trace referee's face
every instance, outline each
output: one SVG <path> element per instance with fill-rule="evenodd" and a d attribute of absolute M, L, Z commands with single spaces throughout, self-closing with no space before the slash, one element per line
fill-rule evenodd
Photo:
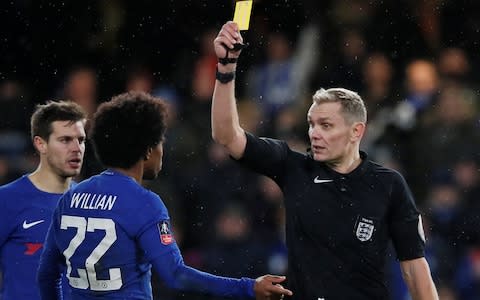
<path fill-rule="evenodd" d="M 354 125 L 348 124 L 341 112 L 341 104 L 337 102 L 328 102 L 319 104 L 314 103 L 310 108 L 307 115 L 307 119 L 309 126 L 309 136 L 311 144 L 311 149 L 314 160 L 319 161 L 336 164 L 340 163 L 349 157 L 349 155 L 354 153 L 355 148 Z"/>

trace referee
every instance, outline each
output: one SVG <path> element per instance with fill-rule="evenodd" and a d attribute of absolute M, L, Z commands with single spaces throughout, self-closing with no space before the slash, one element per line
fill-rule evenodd
<path fill-rule="evenodd" d="M 392 240 L 399 260 L 403 276 L 413 299 L 439 299 L 424 256 L 425 241 L 421 219 L 411 192 L 404 179 L 398 172 L 369 161 L 366 153 L 359 150 L 359 145 L 365 131 L 367 115 L 364 103 L 357 93 L 340 88 L 318 90 L 313 97 L 313 102 L 307 114 L 311 147 L 307 153 L 294 152 L 284 141 L 258 137 L 246 132 L 240 127 L 234 93 L 234 81 L 237 59 L 241 51 L 235 51 L 232 46 L 243 41 L 235 23 L 227 22 L 222 28 L 214 42 L 215 53 L 219 59 L 215 89 L 212 106 L 212 135 L 215 141 L 225 146 L 233 158 L 257 172 L 270 177 L 280 186 L 284 194 L 286 213 L 286 239 L 289 260 L 288 275 L 288 288 L 294 292 L 292 299 L 303 300 L 388 299 L 388 292 L 385 285 L 384 270 L 388 242 Z"/>

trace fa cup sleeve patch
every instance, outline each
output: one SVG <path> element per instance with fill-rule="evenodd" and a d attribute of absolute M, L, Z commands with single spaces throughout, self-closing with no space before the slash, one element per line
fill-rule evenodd
<path fill-rule="evenodd" d="M 174 241 L 172 232 L 170 224 L 168 220 L 165 220 L 158 223 L 158 228 L 160 236 L 161 243 L 165 245 L 169 245 L 170 244 Z"/>

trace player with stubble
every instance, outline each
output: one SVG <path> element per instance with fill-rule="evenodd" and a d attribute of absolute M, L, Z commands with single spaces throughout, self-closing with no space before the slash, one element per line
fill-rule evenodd
<path fill-rule="evenodd" d="M 212 135 L 215 141 L 225 146 L 230 155 L 241 164 L 274 180 L 283 191 L 286 215 L 286 242 L 288 250 L 288 282 L 286 286 L 295 293 L 290 299 L 303 300 L 339 300 L 352 299 L 359 300 L 388 299 L 388 293 L 385 283 L 384 269 L 388 244 L 392 239 L 404 278 L 413 300 L 434 300 L 438 297 L 424 253 L 425 242 L 421 218 L 410 190 L 401 174 L 369 160 L 367 154 L 359 149 L 361 140 L 366 130 L 367 112 L 361 97 L 357 93 L 342 88 L 320 89 L 313 95 L 313 102 L 308 111 L 307 119 L 310 148 L 304 153 L 293 151 L 285 141 L 268 138 L 260 138 L 243 130 L 240 125 L 235 99 L 235 74 L 238 58 L 242 50 L 235 50 L 234 44 L 242 44 L 243 40 L 236 23 L 230 22 L 224 24 L 214 42 L 214 49 L 219 60 L 212 106 Z"/>
<path fill-rule="evenodd" d="M 31 118 L 31 135 L 34 147 L 39 156 L 39 164 L 35 171 L 25 175 L 10 183 L 0 187 L 0 268 L 3 274 L 2 300 L 17 300 L 22 299 L 35 300 L 40 298 L 35 276 L 47 231 L 51 221 L 51 216 L 59 199 L 66 190 L 75 183 L 71 179 L 80 173 L 85 149 L 85 130 L 86 114 L 80 106 L 72 102 L 66 101 L 51 101 L 45 104 L 38 105 Z M 68 295 L 69 289 L 65 287 L 63 298 L 69 299 Z"/>

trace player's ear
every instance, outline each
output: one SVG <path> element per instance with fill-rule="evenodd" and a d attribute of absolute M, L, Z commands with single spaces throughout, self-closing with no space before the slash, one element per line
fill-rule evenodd
<path fill-rule="evenodd" d="M 147 150 L 146 155 L 145 153 L 144 160 L 147 161 L 149 159 L 151 154 L 153 150 L 152 147 L 149 147 Z"/>
<path fill-rule="evenodd" d="M 46 154 L 47 150 L 47 144 L 49 143 L 39 136 L 34 136 L 33 141 L 34 146 L 37 151 L 41 154 Z"/>

